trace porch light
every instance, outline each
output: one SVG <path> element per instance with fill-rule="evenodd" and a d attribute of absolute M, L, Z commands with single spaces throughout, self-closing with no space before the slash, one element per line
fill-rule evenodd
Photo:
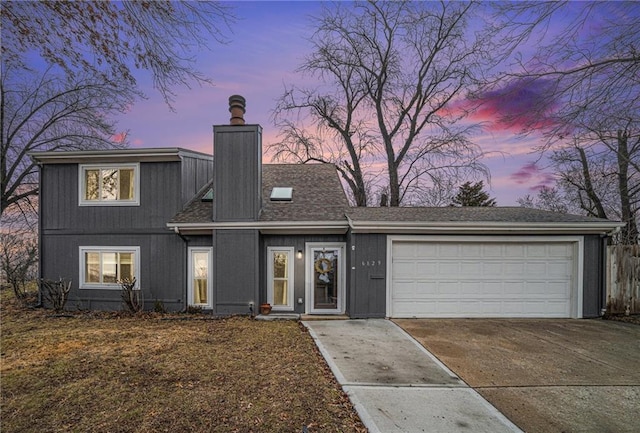
<path fill-rule="evenodd" d="M 302 258 L 302 250 L 297 250 L 297 258 L 300 259 Z"/>

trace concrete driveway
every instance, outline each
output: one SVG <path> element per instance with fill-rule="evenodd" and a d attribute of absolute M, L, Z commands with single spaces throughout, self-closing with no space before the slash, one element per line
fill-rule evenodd
<path fill-rule="evenodd" d="M 408 319 L 394 321 L 417 340 L 429 351 L 525 432 L 637 432 L 639 427 L 638 412 L 640 405 L 640 326 L 600 320 L 464 319 Z"/>

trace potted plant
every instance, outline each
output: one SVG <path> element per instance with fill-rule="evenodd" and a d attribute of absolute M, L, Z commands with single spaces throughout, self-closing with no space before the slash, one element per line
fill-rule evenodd
<path fill-rule="evenodd" d="M 271 311 L 272 310 L 272 306 L 268 303 L 264 303 L 260 305 L 260 313 L 263 315 L 268 315 Z"/>

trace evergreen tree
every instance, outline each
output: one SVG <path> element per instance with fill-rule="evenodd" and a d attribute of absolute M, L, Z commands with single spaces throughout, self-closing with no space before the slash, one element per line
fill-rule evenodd
<path fill-rule="evenodd" d="M 467 182 L 460 186 L 457 194 L 452 198 L 452 206 L 458 206 L 492 207 L 496 206 L 496 200 L 488 195 L 488 193 L 483 190 L 484 186 L 483 181 L 472 184 L 471 182 Z"/>

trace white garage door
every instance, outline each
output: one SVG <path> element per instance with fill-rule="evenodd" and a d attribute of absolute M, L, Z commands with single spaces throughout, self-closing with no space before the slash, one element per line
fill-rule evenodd
<path fill-rule="evenodd" d="M 572 317 L 572 296 L 574 292 L 576 265 L 576 243 L 567 241 L 559 242 L 539 242 L 529 237 L 517 242 L 502 240 L 459 241 L 407 241 L 391 240 L 392 265 L 389 297 L 389 317 L 552 317 L 557 318 Z"/>

